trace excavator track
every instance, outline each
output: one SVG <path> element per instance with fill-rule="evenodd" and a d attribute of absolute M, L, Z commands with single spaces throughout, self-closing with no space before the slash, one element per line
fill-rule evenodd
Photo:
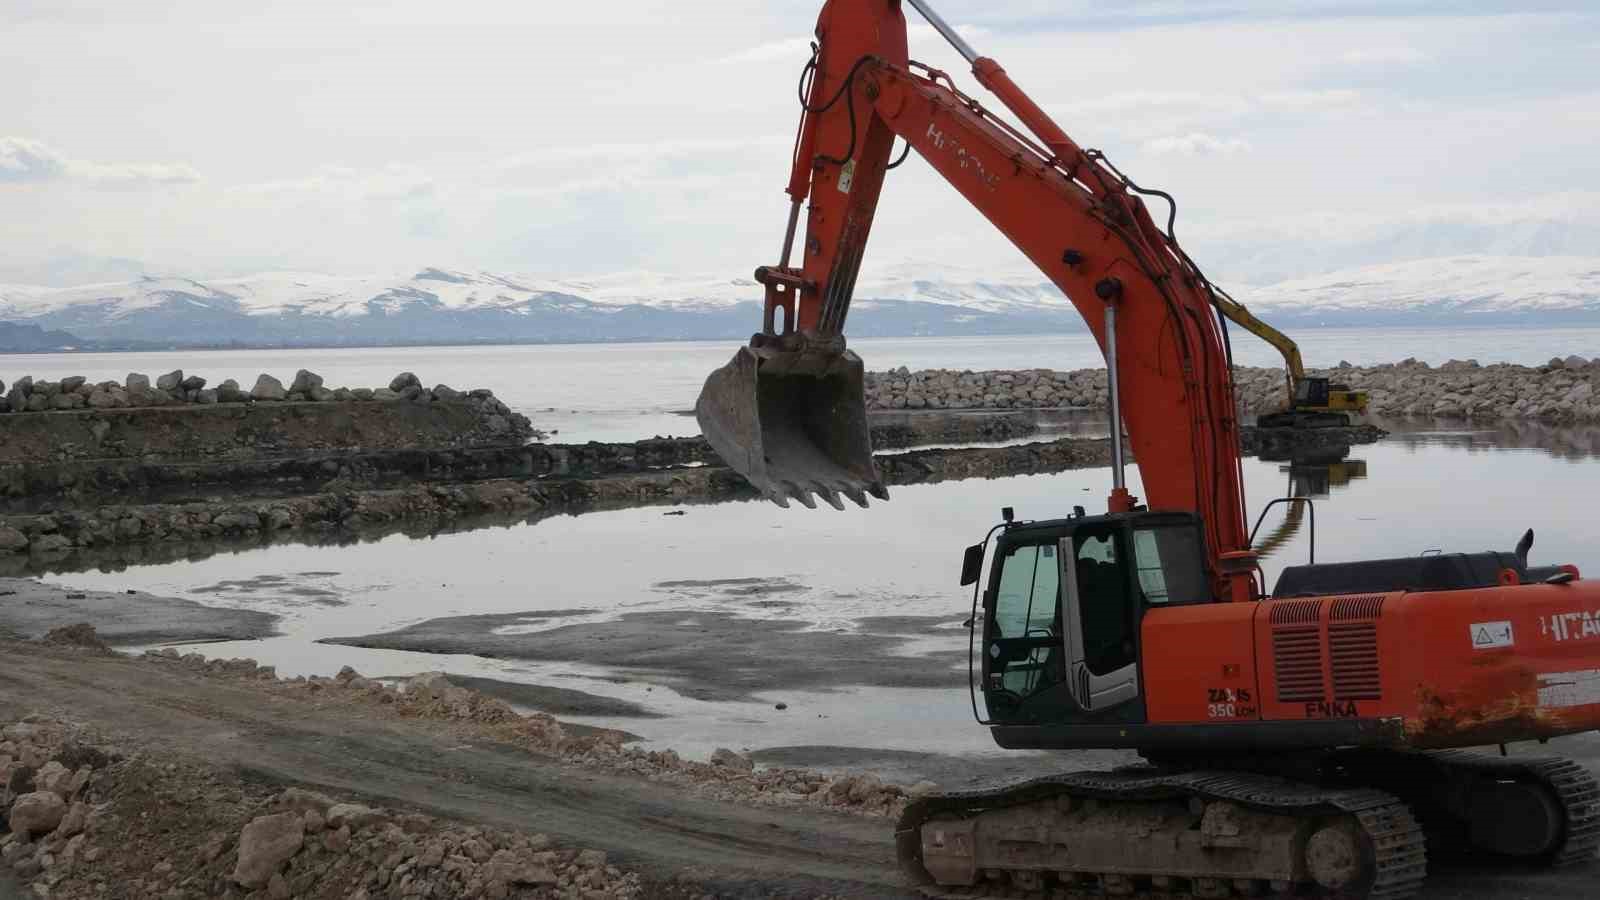
<path fill-rule="evenodd" d="M 1308 896 L 1338 897 L 1347 900 L 1399 900 L 1416 894 L 1426 875 L 1425 834 L 1406 805 L 1387 792 L 1364 788 L 1326 788 L 1273 776 L 1231 771 L 1165 771 L 1143 767 L 1109 772 L 1079 772 L 1041 778 L 993 791 L 954 792 L 925 796 L 910 804 L 896 827 L 897 849 L 902 869 L 925 896 L 936 898 L 1025 898 L 1041 900 L 1086 896 L 1149 898 Z M 1328 890 L 1308 881 L 1283 879 L 1280 872 L 1218 878 L 1197 878 L 1163 871 L 1100 873 L 1093 871 L 1041 872 L 1037 866 L 1011 868 L 981 863 L 984 876 L 976 886 L 939 886 L 923 861 L 923 824 L 944 820 L 959 823 L 985 813 L 1047 801 L 1064 802 L 1093 801 L 1111 808 L 1160 801 L 1186 801 L 1194 807 L 1223 803 L 1292 821 L 1298 827 L 1313 821 L 1338 821 L 1355 830 L 1365 858 L 1359 884 Z"/>
<path fill-rule="evenodd" d="M 1543 788 L 1554 803 L 1559 819 L 1552 827 L 1556 834 L 1551 846 L 1532 855 L 1554 867 L 1593 861 L 1600 846 L 1600 784 L 1588 770 L 1574 761 L 1558 757 L 1500 757 L 1460 750 L 1416 754 L 1435 769 L 1435 777 L 1458 785 L 1473 779 L 1509 782 Z M 1461 849 L 1497 850 L 1492 846 L 1476 845 L 1468 838 Z M 1387 767 L 1391 772 L 1397 769 L 1391 764 Z"/>

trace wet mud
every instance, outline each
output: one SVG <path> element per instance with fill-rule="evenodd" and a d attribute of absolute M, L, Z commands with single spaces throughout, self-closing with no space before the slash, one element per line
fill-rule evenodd
<path fill-rule="evenodd" d="M 183 599 L 158 596 L 140 592 L 111 592 L 75 590 L 27 579 L 0 578 L 0 629 L 22 637 L 40 638 L 53 629 L 84 622 L 93 623 L 100 638 L 112 646 L 256 639 L 274 635 L 279 616 L 261 612 L 218 608 Z"/>
<path fill-rule="evenodd" d="M 820 630 L 804 620 L 754 619 L 718 610 L 673 610 L 628 613 L 609 621 L 568 625 L 527 633 L 505 633 L 526 621 L 529 614 L 515 613 L 437 618 L 388 633 L 323 639 L 323 643 L 366 648 L 483 656 L 534 662 L 582 663 L 647 677 L 693 699 L 711 701 L 755 701 L 766 695 L 779 700 L 783 691 L 826 691 L 861 685 L 913 688 L 961 687 L 967 677 L 964 652 L 902 653 L 911 637 L 897 627 L 861 627 L 856 630 Z M 955 613 L 936 618 L 941 622 L 965 620 L 965 613 Z"/>

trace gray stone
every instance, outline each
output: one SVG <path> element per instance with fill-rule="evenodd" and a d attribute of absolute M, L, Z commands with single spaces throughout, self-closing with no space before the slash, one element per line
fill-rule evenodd
<path fill-rule="evenodd" d="M 732 769 L 737 771 L 750 772 L 754 770 L 754 762 L 748 758 L 726 748 L 717 748 L 709 759 L 712 766 Z"/>
<path fill-rule="evenodd" d="M 351 392 L 355 400 L 360 401 L 372 401 L 375 397 L 375 390 L 368 388 L 354 388 Z"/>
<path fill-rule="evenodd" d="M 60 390 L 64 392 L 75 392 L 86 383 L 86 378 L 82 376 L 70 376 L 63 379 L 60 383 Z"/>
<path fill-rule="evenodd" d="M 195 402 L 205 405 L 213 405 L 219 402 L 219 391 L 215 389 L 202 389 L 196 391 Z"/>
<path fill-rule="evenodd" d="M 252 398 L 259 401 L 281 401 L 285 399 L 287 394 L 281 382 L 269 374 L 261 374 L 251 392 Z"/>
<path fill-rule="evenodd" d="M 241 390 L 237 381 L 228 378 L 216 389 L 219 402 L 228 403 L 244 402 L 250 399 L 249 394 Z"/>
<path fill-rule="evenodd" d="M 207 383 L 207 379 L 199 376 L 189 376 L 181 380 L 181 386 L 184 391 L 197 391 L 205 387 Z"/>
<path fill-rule="evenodd" d="M 380 388 L 373 391 L 373 399 L 379 401 L 395 401 L 401 399 L 400 394 L 393 390 L 386 388 Z"/>
<path fill-rule="evenodd" d="M 72 546 L 71 540 L 61 535 L 55 534 L 44 534 L 33 538 L 29 549 L 36 553 L 49 553 L 70 550 Z"/>
<path fill-rule="evenodd" d="M 57 393 L 49 397 L 51 409 L 60 410 L 68 410 L 82 405 L 82 398 L 75 394 Z"/>
<path fill-rule="evenodd" d="M 300 814 L 293 812 L 258 817 L 244 827 L 239 840 L 238 861 L 231 878 L 242 886 L 255 888 L 265 885 L 281 866 L 297 853 L 304 843 L 304 820 Z"/>
<path fill-rule="evenodd" d="M 414 386 L 420 387 L 421 383 L 419 378 L 413 373 L 409 372 L 403 372 L 395 377 L 389 384 L 389 389 L 397 393 L 403 392 L 406 388 Z"/>
<path fill-rule="evenodd" d="M 309 399 L 315 402 L 327 402 L 335 399 L 335 392 L 319 385 L 311 388 L 306 392 Z"/>
<path fill-rule="evenodd" d="M 126 377 L 125 386 L 128 390 L 139 389 L 147 389 L 152 386 L 148 375 L 137 373 L 131 373 Z"/>
<path fill-rule="evenodd" d="M 23 376 L 14 383 L 7 395 L 11 408 L 16 411 L 22 411 L 26 409 L 33 382 L 32 376 Z"/>
<path fill-rule="evenodd" d="M 382 812 L 363 805 L 343 803 L 334 805 L 326 811 L 326 824 L 329 829 L 338 829 L 347 827 L 353 832 L 366 826 L 385 821 L 387 817 Z"/>
<path fill-rule="evenodd" d="M 418 401 L 423 399 L 426 394 L 425 390 L 419 385 L 414 384 L 405 387 L 399 391 L 401 397 L 406 400 Z"/>
<path fill-rule="evenodd" d="M 54 833 L 55 838 L 70 838 L 83 832 L 86 826 L 90 806 L 81 801 L 72 803 Z"/>
<path fill-rule="evenodd" d="M 168 373 L 159 377 L 156 382 L 156 387 L 162 391 L 171 392 L 180 388 L 185 380 L 184 372 L 180 369 Z"/>
<path fill-rule="evenodd" d="M 310 394 L 312 389 L 323 387 L 324 379 L 319 375 L 304 369 L 297 371 L 289 390 L 298 393 Z"/>
<path fill-rule="evenodd" d="M 549 868 L 536 864 L 532 860 L 520 857 L 508 850 L 498 850 L 485 867 L 485 875 L 488 881 L 505 884 L 553 885 L 558 883 L 558 879 Z"/>
<path fill-rule="evenodd" d="M 48 834 L 57 828 L 67 813 L 67 804 L 58 794 L 48 791 L 37 791 L 20 796 L 12 805 L 9 821 L 11 830 L 24 836 Z"/>
<path fill-rule="evenodd" d="M 107 391 L 97 390 L 88 397 L 88 405 L 92 408 L 99 409 L 112 408 L 116 407 L 117 403 L 113 395 Z"/>
<path fill-rule="evenodd" d="M 441 384 L 434 387 L 432 392 L 435 399 L 451 401 L 463 399 L 463 394 L 453 389 L 447 385 Z"/>
<path fill-rule="evenodd" d="M 349 388 L 338 388 L 333 391 L 332 399 L 341 402 L 348 402 L 354 400 L 354 394 Z"/>
<path fill-rule="evenodd" d="M 31 394 L 50 398 L 60 393 L 60 384 L 57 382 L 45 381 L 34 382 Z"/>
<path fill-rule="evenodd" d="M 0 527 L 0 552 L 18 552 L 26 549 L 29 543 L 28 538 L 22 532 L 10 527 Z"/>

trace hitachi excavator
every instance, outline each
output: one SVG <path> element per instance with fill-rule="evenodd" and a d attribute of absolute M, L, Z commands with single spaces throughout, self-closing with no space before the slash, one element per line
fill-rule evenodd
<path fill-rule="evenodd" d="M 862 361 L 844 346 L 845 317 L 897 136 L 963 195 L 1055 283 L 1085 319 L 1107 358 L 1113 458 L 1108 512 L 1020 522 L 1009 514 L 964 556 L 960 583 L 973 586 L 974 712 L 1002 748 L 1137 750 L 1146 764 L 1121 770 L 1066 773 L 1000 789 L 917 798 L 896 827 L 899 860 L 909 881 L 933 897 L 1185 896 L 1410 897 L 1424 882 L 1428 854 L 1454 850 L 1556 865 L 1593 859 L 1600 839 L 1600 786 L 1582 766 L 1560 758 L 1459 749 L 1542 739 L 1600 728 L 1600 584 L 1582 580 L 1576 567 L 1530 564 L 1531 531 L 1512 551 L 1287 566 L 1269 592 L 1247 529 L 1228 334 L 1215 288 L 1174 239 L 1172 198 L 1134 183 L 1099 152 L 1078 146 L 990 59 L 979 55 L 922 0 L 906 0 L 971 63 L 973 75 L 1023 126 L 1015 129 L 937 70 L 909 59 L 903 0 L 827 0 L 801 84 L 802 117 L 788 191 L 792 201 L 780 263 L 756 272 L 766 291 L 763 330 L 710 378 L 696 408 L 704 432 L 723 460 L 778 503 L 887 497 L 873 465 L 862 396 Z M 1123 422 L 1148 496 L 1143 504 L 1125 487 Z M 1153 218 L 1144 198 L 1161 199 L 1166 215 Z M 808 197 L 804 239 L 795 247 L 800 215 Z"/>

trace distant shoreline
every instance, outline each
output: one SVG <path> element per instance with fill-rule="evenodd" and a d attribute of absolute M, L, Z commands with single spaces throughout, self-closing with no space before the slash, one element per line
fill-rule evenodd
<path fill-rule="evenodd" d="M 119 344 L 97 343 L 47 348 L 0 348 L 0 355 L 10 356 L 70 354 L 77 355 L 139 353 L 340 350 L 476 347 L 539 347 L 733 342 L 744 343 L 749 334 L 696 336 L 645 336 L 610 338 L 543 340 L 430 340 L 379 342 L 341 342 L 319 341 L 284 343 L 252 342 L 155 344 L 142 342 Z M 1397 321 L 1357 324 L 1296 322 L 1285 318 L 1274 321 L 1295 333 L 1322 331 L 1422 331 L 1457 332 L 1504 330 L 1522 331 L 1570 328 L 1600 329 L 1600 316 L 1535 322 L 1527 319 L 1452 323 Z M 989 331 L 965 333 L 899 334 L 868 333 L 849 335 L 852 340 L 923 340 L 1074 337 L 1088 334 L 1087 327 L 1068 330 L 1038 331 Z M 1236 337 L 1240 329 L 1230 329 Z"/>

